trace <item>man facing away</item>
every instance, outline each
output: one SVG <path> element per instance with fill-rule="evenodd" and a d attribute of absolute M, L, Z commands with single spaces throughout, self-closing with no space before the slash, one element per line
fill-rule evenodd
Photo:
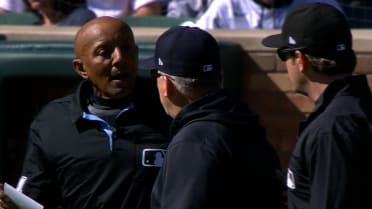
<path fill-rule="evenodd" d="M 333 7 L 326 4 L 314 3 L 297 7 L 288 14 L 280 34 L 270 36 L 263 39 L 263 45 L 276 48 L 279 56 L 285 63 L 289 77 L 294 86 L 295 90 L 306 95 L 315 102 L 315 108 L 306 121 L 301 124 L 297 143 L 290 160 L 287 176 L 288 198 L 288 209 L 353 209 L 370 207 L 370 197 L 372 185 L 372 96 L 365 75 L 353 75 L 357 58 L 352 48 L 352 35 L 345 16 Z"/>
<path fill-rule="evenodd" d="M 249 108 L 221 88 L 221 69 L 219 47 L 212 35 L 202 29 L 191 27 L 177 26 L 169 29 L 160 36 L 156 42 L 155 57 L 140 62 L 143 69 L 151 69 L 156 80 L 161 102 L 165 110 L 173 119 L 171 125 L 170 134 L 172 138 L 167 150 L 166 157 L 153 189 L 151 203 L 152 209 L 204 209 L 229 208 L 276 209 L 280 207 L 281 189 L 277 173 L 279 169 L 279 160 L 273 148 L 266 139 L 265 129 L 261 126 L 258 116 L 251 112 Z"/>

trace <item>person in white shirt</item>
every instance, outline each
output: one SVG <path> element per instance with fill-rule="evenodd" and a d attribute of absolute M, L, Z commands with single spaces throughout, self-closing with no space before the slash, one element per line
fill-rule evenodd
<path fill-rule="evenodd" d="M 169 0 L 167 7 L 166 16 L 171 17 L 179 18 L 186 17 L 197 18 L 199 17 L 205 12 L 209 5 L 213 0 Z"/>
<path fill-rule="evenodd" d="M 23 1 L 24 0 L 0 0 L 0 13 L 12 12 L 16 13 L 20 13 L 25 11 L 25 5 Z"/>
<path fill-rule="evenodd" d="M 106 16 L 114 17 L 131 16 L 144 16 L 161 15 L 161 4 L 162 0 L 87 0 L 87 7 L 95 13 L 97 17 Z"/>
<path fill-rule="evenodd" d="M 301 3 L 318 2 L 326 3 L 336 7 L 341 11 L 343 10 L 336 0 L 220 0 L 212 2 L 204 14 L 194 22 L 185 22 L 183 25 L 197 26 L 203 29 L 215 29 L 219 28 L 224 29 L 278 29 L 282 27 L 285 18 L 287 14 L 292 8 Z"/>

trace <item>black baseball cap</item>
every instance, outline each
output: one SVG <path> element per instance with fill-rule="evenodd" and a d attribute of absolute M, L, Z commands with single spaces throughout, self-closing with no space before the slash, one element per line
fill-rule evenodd
<path fill-rule="evenodd" d="M 177 76 L 189 78 L 197 78 L 210 75 L 216 73 L 220 73 L 220 57 L 218 44 L 214 37 L 206 31 L 197 27 L 181 26 L 174 26 L 169 29 L 159 36 L 158 40 L 156 41 L 155 52 L 155 56 L 141 61 L 139 63 L 139 69 L 150 70 L 156 69 L 167 74 Z"/>
<path fill-rule="evenodd" d="M 334 60 L 338 65 L 343 62 L 352 62 L 353 57 L 355 57 L 354 51 L 352 49 L 352 36 L 350 28 L 345 15 L 335 7 L 324 3 L 305 3 L 299 5 L 289 12 L 284 23 L 280 34 L 272 35 L 267 37 L 262 40 L 262 44 L 267 47 L 278 48 L 286 47 L 291 48 L 306 49 L 306 54 L 329 59 Z"/>

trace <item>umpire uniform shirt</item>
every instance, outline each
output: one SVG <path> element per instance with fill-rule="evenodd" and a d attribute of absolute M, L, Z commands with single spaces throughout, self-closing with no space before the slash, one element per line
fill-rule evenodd
<path fill-rule="evenodd" d="M 24 193 L 44 205 L 46 209 L 55 207 L 60 202 L 64 208 L 77 209 L 149 209 L 150 192 L 159 168 L 159 164 L 155 164 L 154 157 L 157 153 L 163 154 L 168 141 L 156 130 L 163 126 L 166 131 L 166 119 L 170 121 L 160 107 L 155 104 L 150 98 L 157 98 L 156 94 L 150 90 L 149 86 L 142 83 L 137 79 L 137 87 L 133 96 L 134 107 L 120 113 L 116 120 L 116 128 L 112 132 L 107 128 L 108 124 L 103 121 L 86 119 L 82 115 L 90 115 L 86 111 L 86 100 L 92 93 L 92 88 L 89 82 L 83 81 L 74 95 L 58 99 L 45 106 L 31 125 L 28 151 L 26 157 L 22 175 L 28 177 L 24 189 Z"/>
<path fill-rule="evenodd" d="M 359 75 L 333 81 L 327 88 L 316 104 L 315 111 L 310 114 L 306 122 L 301 125 L 299 138 L 290 161 L 287 176 L 288 198 L 288 209 L 351 209 L 364 208 L 370 204 L 372 184 L 372 148 L 371 144 L 372 138 L 371 114 L 372 110 L 372 96 L 365 76 Z"/>

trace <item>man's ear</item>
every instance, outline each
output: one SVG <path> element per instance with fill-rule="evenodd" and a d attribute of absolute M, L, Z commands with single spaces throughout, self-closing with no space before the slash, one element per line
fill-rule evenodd
<path fill-rule="evenodd" d="M 73 65 L 73 67 L 76 73 L 82 77 L 84 79 L 88 79 L 88 75 L 81 60 L 77 58 L 75 58 L 72 63 Z"/>
<path fill-rule="evenodd" d="M 301 51 L 297 50 L 295 52 L 296 62 L 299 68 L 300 72 L 305 73 L 305 72 L 308 68 L 309 64 L 309 60 L 308 59 Z"/>
<path fill-rule="evenodd" d="M 162 85 L 162 92 L 163 96 L 167 97 L 171 96 L 174 90 L 174 88 L 173 84 L 168 77 L 164 76 L 160 76 L 159 79 L 161 79 L 160 85 Z"/>

